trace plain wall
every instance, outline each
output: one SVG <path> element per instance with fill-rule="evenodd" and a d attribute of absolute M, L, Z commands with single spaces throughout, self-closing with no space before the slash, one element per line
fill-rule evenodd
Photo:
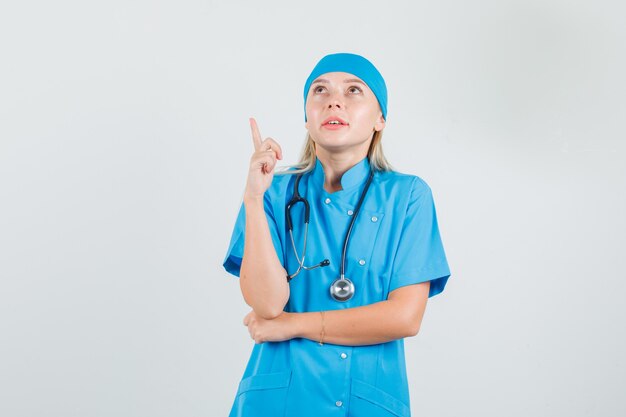
<path fill-rule="evenodd" d="M 383 141 L 386 155 L 397 170 L 422 177 L 433 189 L 440 229 L 452 274 L 445 291 L 429 301 L 419 335 L 405 340 L 414 416 L 626 416 L 625 317 L 626 107 L 626 31 L 624 2 L 519 1 L 349 2 L 115 1 L 107 2 L 3 2 L 0 13 L 0 416 L 179 417 L 227 416 L 254 342 L 241 322 L 249 310 L 242 298 L 237 280 L 221 267 L 244 190 L 252 144 L 247 117 L 257 118 L 262 135 L 274 137 L 283 147 L 286 164 L 296 162 L 305 137 L 302 88 L 311 68 L 326 53 L 353 52 L 367 56 L 383 73 L 389 89 L 389 113 Z"/>

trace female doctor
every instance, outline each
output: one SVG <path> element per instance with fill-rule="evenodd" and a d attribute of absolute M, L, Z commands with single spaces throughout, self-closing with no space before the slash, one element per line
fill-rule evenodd
<path fill-rule="evenodd" d="M 244 300 L 253 310 L 242 320 L 255 343 L 235 397 L 230 416 L 317 416 L 411 416 L 403 338 L 417 335 L 428 298 L 443 291 L 450 274 L 438 227 L 432 192 L 426 182 L 419 177 L 394 171 L 384 157 L 380 141 L 387 118 L 387 91 L 383 77 L 370 61 L 356 54 L 338 53 L 324 56 L 313 69 L 304 86 L 305 127 L 309 131 L 299 164 L 275 173 L 276 162 L 284 157 L 279 143 L 271 138 L 263 139 L 255 120 L 250 119 L 254 148 L 243 198 L 223 267 L 238 278 Z"/>

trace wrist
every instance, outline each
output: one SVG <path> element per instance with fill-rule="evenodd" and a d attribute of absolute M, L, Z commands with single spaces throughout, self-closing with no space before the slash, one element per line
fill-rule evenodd
<path fill-rule="evenodd" d="M 320 312 L 304 312 L 302 313 L 290 313 L 290 326 L 292 334 L 294 338 L 305 338 L 316 341 L 320 341 L 320 335 L 321 321 Z"/>
<path fill-rule="evenodd" d="M 252 196 L 244 195 L 243 202 L 245 206 L 259 205 L 263 205 L 264 201 L 264 196 L 262 195 L 256 196 Z"/>
<path fill-rule="evenodd" d="M 290 333 L 292 338 L 299 338 L 303 337 L 302 324 L 302 317 L 304 313 L 295 313 L 289 312 L 288 315 Z"/>

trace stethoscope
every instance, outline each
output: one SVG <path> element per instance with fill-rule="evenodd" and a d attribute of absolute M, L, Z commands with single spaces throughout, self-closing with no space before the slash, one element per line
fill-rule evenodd
<path fill-rule="evenodd" d="M 290 235 L 293 249 L 299 266 L 295 273 L 287 276 L 288 282 L 300 273 L 301 269 L 310 270 L 320 267 L 328 266 L 331 262 L 327 259 L 313 266 L 304 266 L 310 211 L 309 202 L 299 194 L 298 188 L 302 174 L 298 174 L 295 181 L 293 196 L 286 206 L 286 220 Z M 330 287 L 330 291 L 331 297 L 337 301 L 343 302 L 352 298 L 355 291 L 355 286 L 349 279 L 345 277 L 345 262 L 348 243 L 353 226 L 374 175 L 373 170 L 370 170 L 369 177 L 355 209 L 348 229 L 344 240 L 342 258 L 340 268 L 340 277 L 333 282 Z M 298 202 L 302 202 L 305 207 L 305 213 L 304 218 L 305 228 L 302 258 L 299 258 L 295 245 L 293 234 L 293 226 L 290 211 L 293 206 Z"/>

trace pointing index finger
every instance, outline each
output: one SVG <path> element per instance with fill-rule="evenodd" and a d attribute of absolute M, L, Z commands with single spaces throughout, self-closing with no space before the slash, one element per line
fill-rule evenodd
<path fill-rule="evenodd" d="M 252 137 L 255 150 L 256 151 L 258 151 L 261 146 L 262 142 L 261 135 L 259 131 L 258 126 L 255 119 L 251 117 L 249 120 L 252 133 Z"/>

